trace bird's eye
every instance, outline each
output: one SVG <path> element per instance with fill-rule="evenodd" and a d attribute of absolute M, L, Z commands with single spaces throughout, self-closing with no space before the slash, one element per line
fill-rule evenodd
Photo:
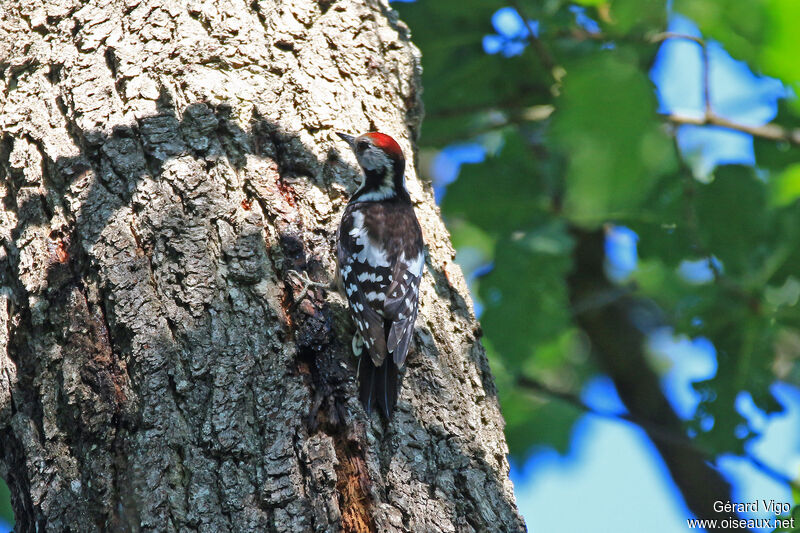
<path fill-rule="evenodd" d="M 357 142 L 357 147 L 356 147 L 358 152 L 362 152 L 368 148 L 369 146 L 369 142 L 364 140 Z"/>

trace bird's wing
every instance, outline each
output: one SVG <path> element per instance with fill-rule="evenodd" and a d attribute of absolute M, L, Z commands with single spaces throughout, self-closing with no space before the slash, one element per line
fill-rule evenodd
<path fill-rule="evenodd" d="M 402 367 L 405 361 L 410 341 L 413 336 L 414 326 L 418 310 L 419 286 L 424 266 L 424 256 L 421 249 L 417 256 L 410 258 L 400 257 L 394 266 L 391 283 L 387 289 L 383 310 L 384 318 L 391 323 L 386 343 L 388 351 L 393 354 L 393 359 L 398 367 Z"/>
<path fill-rule="evenodd" d="M 389 266 L 390 262 L 385 251 L 374 246 L 367 246 L 366 230 L 363 226 L 363 218 L 357 210 L 345 212 L 339 234 L 338 259 L 343 288 L 355 323 L 373 362 L 377 367 L 382 364 L 387 354 L 385 324 L 383 306 L 392 271 Z"/>

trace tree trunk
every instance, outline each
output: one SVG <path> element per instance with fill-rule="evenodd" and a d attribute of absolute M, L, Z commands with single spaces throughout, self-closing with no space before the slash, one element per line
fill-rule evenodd
<path fill-rule="evenodd" d="M 410 157 L 421 119 L 418 54 L 401 22 L 385 3 L 368 0 L 184 0 L 6 0 L 0 8 L 0 240 L 0 474 L 10 485 L 18 531 L 482 531 L 524 531 L 509 481 L 502 418 L 468 293 L 431 192 L 409 161 L 408 186 L 422 225 L 428 251 L 415 336 L 395 418 L 387 425 L 375 413 L 369 420 L 358 401 L 350 343 L 353 327 L 341 298 L 317 294 L 293 308 L 300 287 L 288 282 L 287 270 L 298 269 L 320 280 L 333 276 L 335 227 L 360 174 L 352 157 L 333 132 L 383 131 L 394 136 Z"/>

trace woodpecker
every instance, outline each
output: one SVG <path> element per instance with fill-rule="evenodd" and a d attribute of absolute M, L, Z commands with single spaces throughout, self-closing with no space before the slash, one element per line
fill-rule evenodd
<path fill-rule="evenodd" d="M 399 371 L 403 368 L 413 335 L 418 309 L 418 290 L 424 267 L 424 245 L 420 226 L 414 212 L 404 181 L 405 160 L 401 148 L 393 138 L 382 133 L 372 132 L 356 137 L 341 133 L 337 133 L 352 149 L 363 172 L 361 185 L 349 200 L 341 220 L 337 235 L 337 278 L 339 289 L 347 299 L 356 330 L 353 340 L 353 352 L 359 357 L 358 374 L 361 400 L 368 414 L 376 404 L 383 416 L 389 420 L 396 405 L 400 382 Z"/>

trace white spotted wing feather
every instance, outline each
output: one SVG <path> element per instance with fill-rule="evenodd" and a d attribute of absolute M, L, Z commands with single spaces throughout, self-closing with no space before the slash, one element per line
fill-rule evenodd
<path fill-rule="evenodd" d="M 419 227 L 409 205 L 408 212 L 413 219 L 411 236 L 413 243 L 403 243 L 401 238 L 392 235 L 392 231 L 370 226 L 381 223 L 391 218 L 381 211 L 385 206 L 364 203 L 348 207 L 339 230 L 338 260 L 342 289 L 348 301 L 353 319 L 374 364 L 380 367 L 390 352 L 397 367 L 403 367 L 413 334 L 418 305 L 418 289 L 424 266 L 424 262 Z M 381 234 L 391 238 L 380 239 Z"/>

